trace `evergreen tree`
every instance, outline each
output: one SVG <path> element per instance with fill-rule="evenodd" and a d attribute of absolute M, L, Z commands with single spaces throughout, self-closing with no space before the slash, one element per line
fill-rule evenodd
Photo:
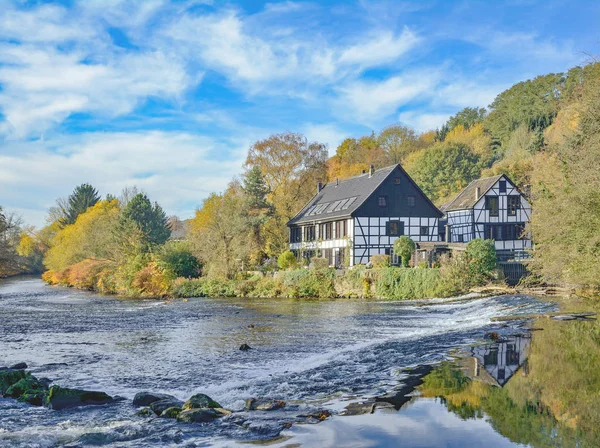
<path fill-rule="evenodd" d="M 74 189 L 73 193 L 69 196 L 66 210 L 65 211 L 65 215 L 61 220 L 62 226 L 67 225 L 74 224 L 78 216 L 86 211 L 90 207 L 95 205 L 100 199 L 98 192 L 91 184 L 82 184 Z"/>
<path fill-rule="evenodd" d="M 148 244 L 155 245 L 164 244 L 170 236 L 170 229 L 167 216 L 161 207 L 155 201 L 154 206 L 145 194 L 139 193 L 131 199 L 122 212 L 122 219 L 125 221 L 132 221 L 142 231 Z"/>
<path fill-rule="evenodd" d="M 270 190 L 258 166 L 254 166 L 246 173 L 242 188 L 246 198 L 245 213 L 250 229 L 250 236 L 252 244 L 251 260 L 259 265 L 267 256 L 264 250 L 264 241 L 262 229 L 263 226 L 273 214 L 273 208 L 266 198 Z"/>

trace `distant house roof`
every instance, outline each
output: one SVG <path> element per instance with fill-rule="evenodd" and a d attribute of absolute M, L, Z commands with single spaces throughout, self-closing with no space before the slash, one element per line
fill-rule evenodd
<path fill-rule="evenodd" d="M 297 215 L 288 222 L 288 225 L 305 223 L 320 220 L 328 220 L 336 218 L 350 217 L 354 211 L 356 211 L 364 201 L 372 195 L 379 186 L 399 165 L 398 164 L 378 169 L 370 176 L 368 172 L 357 176 L 325 184 L 319 193 L 317 193 Z"/>
<path fill-rule="evenodd" d="M 453 201 L 441 207 L 441 211 L 445 212 L 469 209 L 474 207 L 478 200 L 486 194 L 500 178 L 505 177 L 503 174 L 491 177 L 483 178 L 472 181 Z M 480 190 L 480 194 L 479 199 L 476 195 L 476 191 L 479 186 Z"/>

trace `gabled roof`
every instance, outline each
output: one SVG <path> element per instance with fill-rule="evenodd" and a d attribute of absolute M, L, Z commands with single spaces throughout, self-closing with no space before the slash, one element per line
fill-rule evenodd
<path fill-rule="evenodd" d="M 478 179 L 473 181 L 451 202 L 442 206 L 442 210 L 445 212 L 469 209 L 473 208 L 478 201 L 491 189 L 498 180 L 506 176 L 502 174 L 496 176 Z M 480 189 L 480 195 L 477 199 L 476 192 L 478 186 Z"/>
<path fill-rule="evenodd" d="M 327 220 L 338 218 L 350 217 L 363 203 L 366 199 L 370 197 L 384 180 L 399 166 L 397 164 L 375 170 L 372 176 L 367 173 L 334 182 L 327 183 L 307 204 L 297 215 L 288 222 L 288 225 L 305 223 L 320 220 Z"/>

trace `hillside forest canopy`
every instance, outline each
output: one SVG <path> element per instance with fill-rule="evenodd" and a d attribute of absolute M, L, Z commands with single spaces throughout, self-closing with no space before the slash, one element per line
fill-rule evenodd
<path fill-rule="evenodd" d="M 243 270 L 276 270 L 278 257 L 288 249 L 287 223 L 315 193 L 316 184 L 354 176 L 373 165 L 376 169 L 399 162 L 438 207 L 449 201 L 474 179 L 505 173 L 530 196 L 534 211 L 529 229 L 535 244 L 531 266 L 540 279 L 600 288 L 600 169 L 600 63 L 593 63 L 561 73 L 553 73 L 520 82 L 499 94 L 487 108 L 467 107 L 449 118 L 441 128 L 421 133 L 397 123 L 365 136 L 344 139 L 330 158 L 326 146 L 293 132 L 277 133 L 250 145 L 242 174 L 231 181 L 225 191 L 212 193 L 185 224 L 176 217 L 167 217 L 161 206 L 133 187 L 124 190 L 119 196 L 102 195 L 90 184 L 79 185 L 68 198 L 59 199 L 49 211 L 46 226 L 38 230 L 24 225 L 18 216 L 0 208 L 0 276 L 47 271 L 44 278 L 57 282 L 67 277 L 73 286 L 91 285 L 101 291 L 129 294 L 165 295 L 176 278 L 202 276 L 209 279 L 232 279 Z"/>

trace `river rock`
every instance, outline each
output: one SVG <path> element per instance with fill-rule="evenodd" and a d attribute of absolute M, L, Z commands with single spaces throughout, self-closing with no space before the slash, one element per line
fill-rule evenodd
<path fill-rule="evenodd" d="M 205 408 L 222 408 L 222 406 L 207 395 L 199 393 L 201 394 L 196 394 L 191 397 L 187 400 L 183 406 L 183 410 L 187 410 Z"/>
<path fill-rule="evenodd" d="M 248 344 L 245 343 L 240 346 L 239 350 L 243 351 L 247 351 L 252 349 L 251 348 Z"/>
<path fill-rule="evenodd" d="M 250 410 L 269 411 L 275 410 L 283 408 L 287 404 L 283 401 L 279 400 L 268 400 L 251 398 L 247 400 L 246 399 L 245 410 L 250 411 Z"/>
<path fill-rule="evenodd" d="M 30 376 L 22 379 L 12 385 L 6 390 L 4 395 L 10 397 L 17 398 L 27 392 L 32 393 L 45 392 L 46 388 L 47 389 L 45 385 L 34 377 Z"/>
<path fill-rule="evenodd" d="M 169 407 L 160 414 L 160 417 L 165 418 L 177 418 L 177 417 L 182 411 L 183 410 L 179 407 Z"/>
<path fill-rule="evenodd" d="M 231 411 L 221 408 L 204 408 L 200 409 L 183 410 L 177 417 L 177 421 L 187 423 L 198 422 L 196 423 L 210 422 L 216 419 L 224 416 L 231 415 Z"/>
<path fill-rule="evenodd" d="M 175 398 L 167 398 L 162 400 L 156 401 L 151 404 L 150 407 L 155 414 L 160 416 L 163 412 L 169 408 L 174 407 L 181 407 L 183 404 L 183 402 Z"/>
<path fill-rule="evenodd" d="M 20 362 L 9 367 L 9 369 L 16 370 L 22 370 L 27 369 L 28 365 L 24 362 Z"/>
<path fill-rule="evenodd" d="M 37 391 L 28 391 L 23 394 L 19 396 L 18 401 L 23 402 L 30 404 L 34 406 L 43 406 L 47 395 L 47 390 L 39 390 Z"/>
<path fill-rule="evenodd" d="M 65 388 L 55 385 L 50 388 L 44 404 L 50 409 L 59 410 L 67 408 L 91 405 L 100 405 L 110 403 L 114 400 L 112 397 L 103 392 L 74 389 Z"/>
<path fill-rule="evenodd" d="M 0 371 L 0 395 L 4 395 L 9 387 L 16 383 L 22 379 L 27 378 L 31 376 L 30 374 L 22 370 L 16 370 L 9 369 Z"/>
<path fill-rule="evenodd" d="M 154 402 L 166 399 L 175 399 L 175 397 L 171 395 L 167 394 L 160 393 L 142 392 L 138 392 L 135 396 L 132 403 L 136 406 L 148 406 Z"/>
<path fill-rule="evenodd" d="M 145 407 L 137 411 L 136 415 L 146 417 L 150 417 L 155 415 L 153 411 L 149 408 L 147 407 Z"/>

